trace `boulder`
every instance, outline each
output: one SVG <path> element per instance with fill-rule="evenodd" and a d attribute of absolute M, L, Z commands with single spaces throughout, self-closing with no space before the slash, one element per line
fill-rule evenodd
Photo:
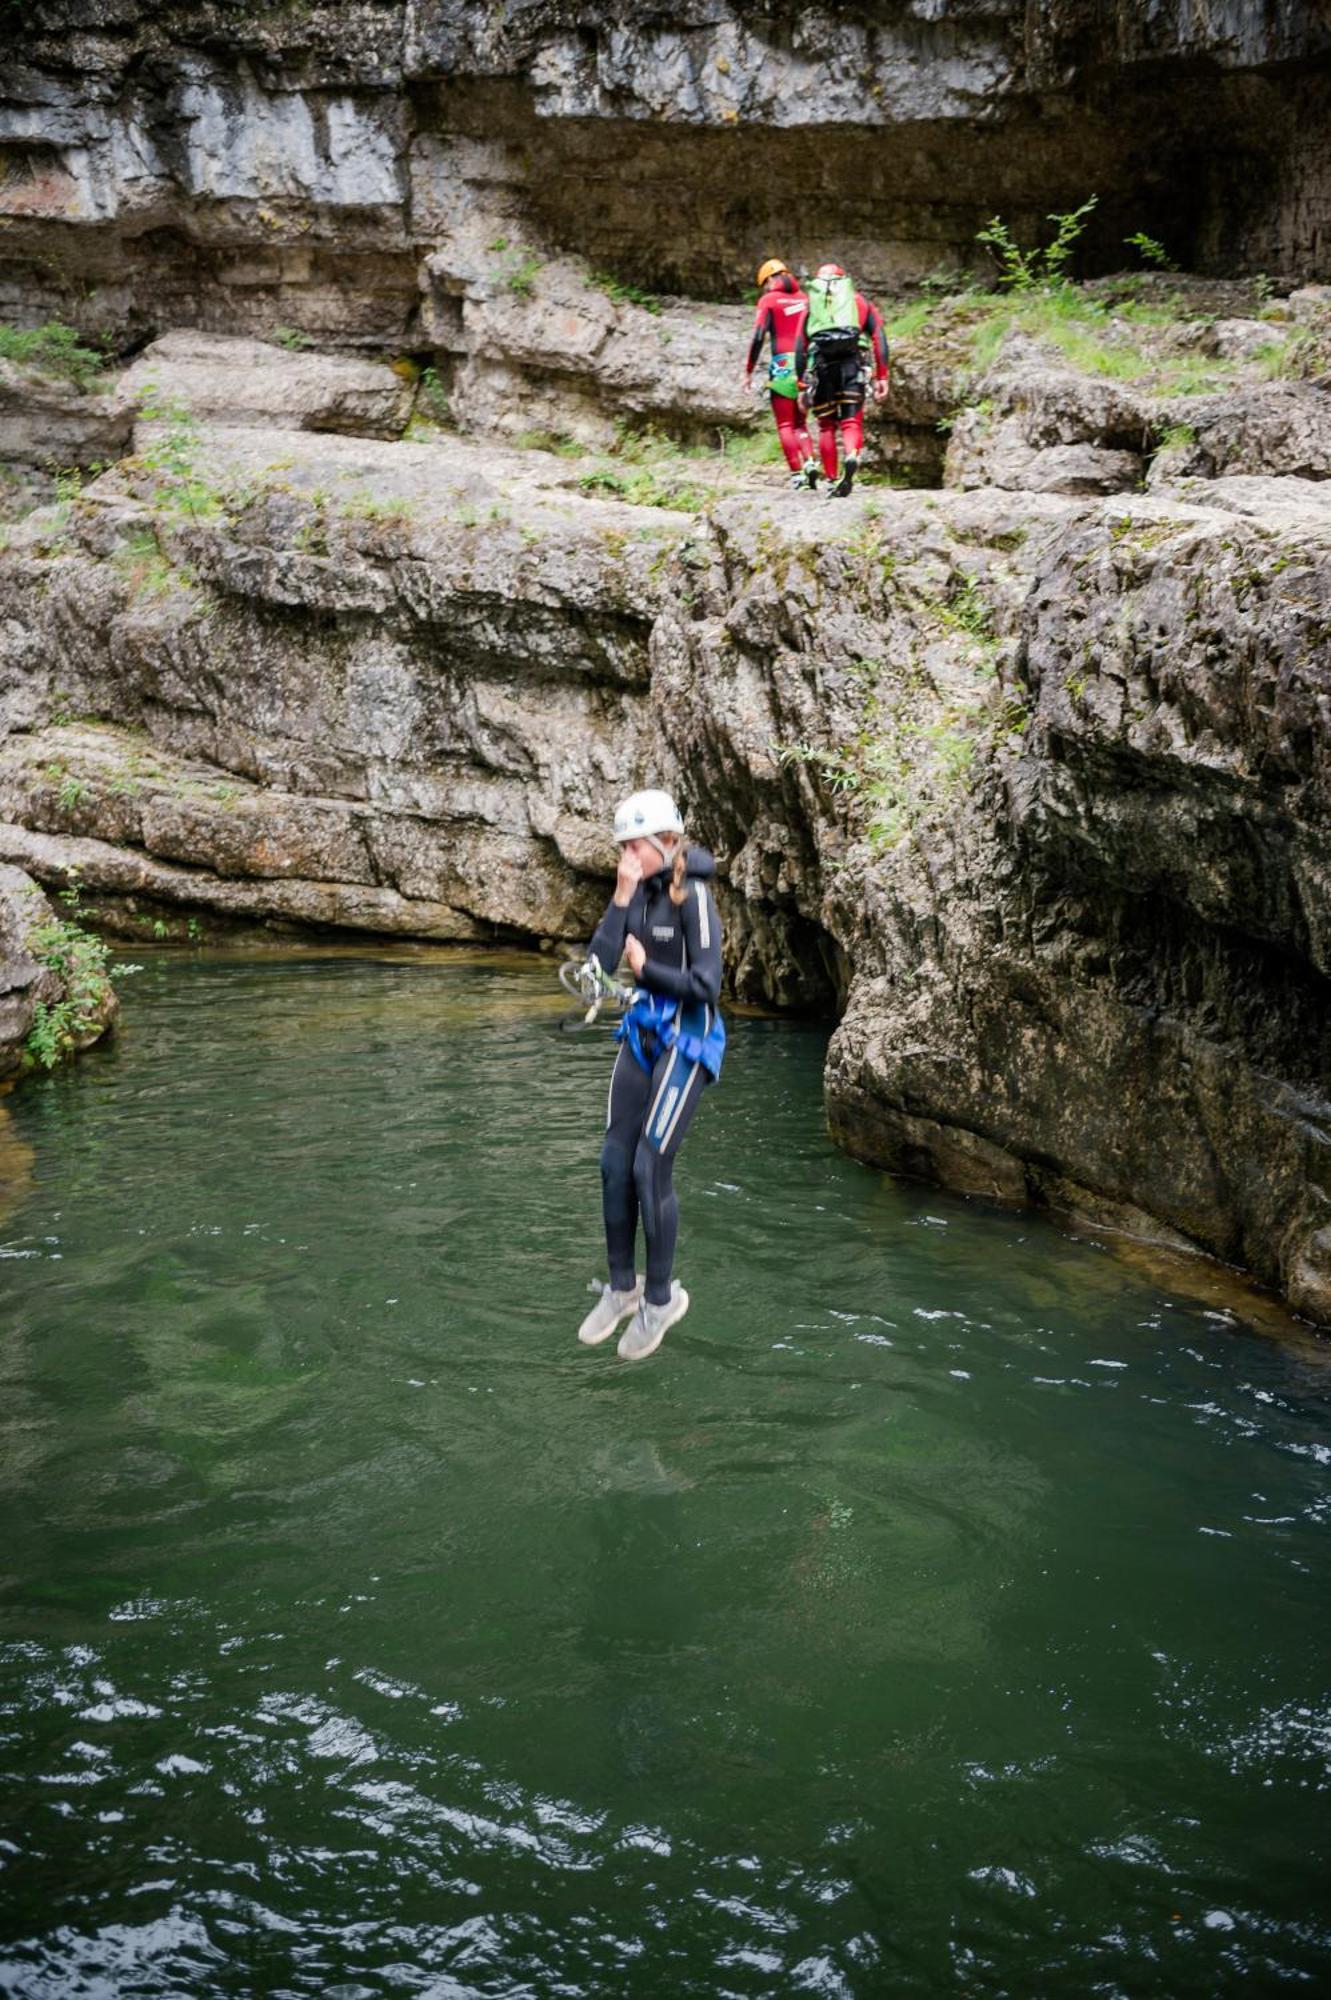
<path fill-rule="evenodd" d="M 1258 385 L 1239 385 L 1223 395 L 1176 399 L 1169 407 L 1169 451 L 1152 465 L 1147 482 L 1154 488 L 1184 478 L 1215 480 L 1243 475 L 1318 480 L 1331 476 L 1331 398 L 1312 382 L 1279 381 Z M 1162 420 L 1167 411 L 1157 405 Z"/>
<path fill-rule="evenodd" d="M 47 468 L 85 468 L 117 459 L 128 448 L 133 420 L 132 406 L 118 386 L 110 392 L 83 392 L 66 380 L 0 359 L 0 462 Z"/>
<path fill-rule="evenodd" d="M 354 436 L 388 438 L 401 436 L 410 417 L 414 395 L 412 374 L 400 375 L 382 361 L 287 349 L 254 339 L 178 330 L 163 335 L 143 350 L 121 377 L 120 393 L 148 411 L 180 405 L 197 420 L 214 425 L 269 426 L 276 430 L 339 432 Z"/>
<path fill-rule="evenodd" d="M 961 488 L 996 486 L 1014 490 L 1096 494 L 1127 490 L 1140 483 L 1151 422 L 1145 400 L 1120 383 L 1080 374 L 1056 362 L 1034 342 L 1011 337 L 953 424 L 943 472 L 944 485 Z"/>

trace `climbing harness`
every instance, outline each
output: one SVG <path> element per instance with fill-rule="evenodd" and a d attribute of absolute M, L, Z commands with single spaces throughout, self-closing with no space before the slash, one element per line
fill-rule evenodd
<path fill-rule="evenodd" d="M 637 990 L 615 1032 L 616 1040 L 626 1043 L 635 1061 L 650 1075 L 662 1052 L 675 1047 L 687 1062 L 701 1064 L 713 1081 L 720 1076 L 727 1036 L 719 1011 L 700 1001 L 683 1004 L 670 997 Z M 650 1034 L 655 1045 L 650 1053 L 643 1045 L 643 1034 Z"/>
<path fill-rule="evenodd" d="M 560 985 L 580 1004 L 560 1021 L 563 1032 L 572 1032 L 595 1023 L 602 1007 L 611 1003 L 624 1008 L 636 998 L 636 988 L 615 980 L 605 972 L 593 953 L 584 959 L 570 958 L 560 965 L 558 974 Z"/>

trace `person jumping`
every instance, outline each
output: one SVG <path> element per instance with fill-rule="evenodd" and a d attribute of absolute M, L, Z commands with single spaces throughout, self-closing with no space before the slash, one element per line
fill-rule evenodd
<path fill-rule="evenodd" d="M 818 464 L 800 400 L 803 384 L 802 369 L 796 370 L 795 355 L 804 352 L 803 330 L 809 299 L 780 259 L 765 260 L 756 273 L 760 291 L 744 372 L 744 384 L 748 390 L 765 341 L 770 341 L 768 380 L 771 406 L 781 446 L 792 475 L 791 486 L 812 490 L 818 483 Z"/>
<path fill-rule="evenodd" d="M 866 347 L 872 359 L 874 400 L 887 396 L 890 379 L 889 351 L 883 320 L 876 306 L 857 292 L 852 281 L 838 263 L 824 263 L 809 286 L 808 307 L 803 330 L 807 342 L 808 402 L 818 423 L 819 454 L 831 497 L 849 496 L 863 456 L 865 388 L 861 361 Z M 805 354 L 800 347 L 796 355 L 796 373 L 804 374 Z M 838 433 L 843 449 L 841 470 L 838 478 Z"/>
<path fill-rule="evenodd" d="M 601 1168 L 609 1279 L 578 1331 L 583 1345 L 602 1343 L 631 1314 L 631 1323 L 618 1342 L 618 1355 L 634 1361 L 650 1355 L 689 1307 L 688 1292 L 671 1276 L 679 1221 L 672 1165 L 706 1088 L 720 1070 L 726 1035 L 717 1007 L 721 974 L 721 928 L 708 882 L 716 868 L 710 853 L 685 843 L 682 819 L 673 799 L 660 789 L 633 793 L 616 809 L 613 831 L 620 853 L 615 890 L 588 949 L 601 968 L 611 974 L 624 955 L 638 988 L 617 1033 L 620 1045 L 610 1079 Z M 639 1219 L 647 1242 L 645 1286 L 635 1277 L 635 1243 Z"/>

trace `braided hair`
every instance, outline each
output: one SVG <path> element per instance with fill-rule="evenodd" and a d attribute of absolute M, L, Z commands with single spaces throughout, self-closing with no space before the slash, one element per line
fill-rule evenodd
<path fill-rule="evenodd" d="M 686 843 L 681 835 L 673 860 L 669 893 L 671 901 L 676 907 L 682 906 L 686 898 L 687 854 Z"/>

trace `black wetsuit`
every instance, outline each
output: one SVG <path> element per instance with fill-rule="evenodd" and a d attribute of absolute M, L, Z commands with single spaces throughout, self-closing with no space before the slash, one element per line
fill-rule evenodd
<path fill-rule="evenodd" d="M 650 1073 L 641 1066 L 627 1043 L 621 1043 L 610 1081 L 601 1168 L 610 1283 L 618 1291 L 635 1285 L 634 1259 L 637 1223 L 641 1216 L 647 1248 L 645 1297 L 653 1305 L 668 1302 L 678 1223 L 677 1201 L 673 1187 L 673 1161 L 710 1077 L 700 1061 L 688 1061 L 677 1047 L 647 1050 L 654 1058 Z M 667 865 L 639 885 L 626 907 L 608 906 L 589 948 L 608 972 L 618 966 L 627 936 L 639 938 L 648 956 L 636 983 L 649 992 L 702 1008 L 706 1027 L 714 1020 L 721 979 L 720 924 L 707 880 L 716 872 L 712 857 L 702 849 L 688 849 L 685 901 L 677 906 L 670 898 L 671 869 Z"/>

